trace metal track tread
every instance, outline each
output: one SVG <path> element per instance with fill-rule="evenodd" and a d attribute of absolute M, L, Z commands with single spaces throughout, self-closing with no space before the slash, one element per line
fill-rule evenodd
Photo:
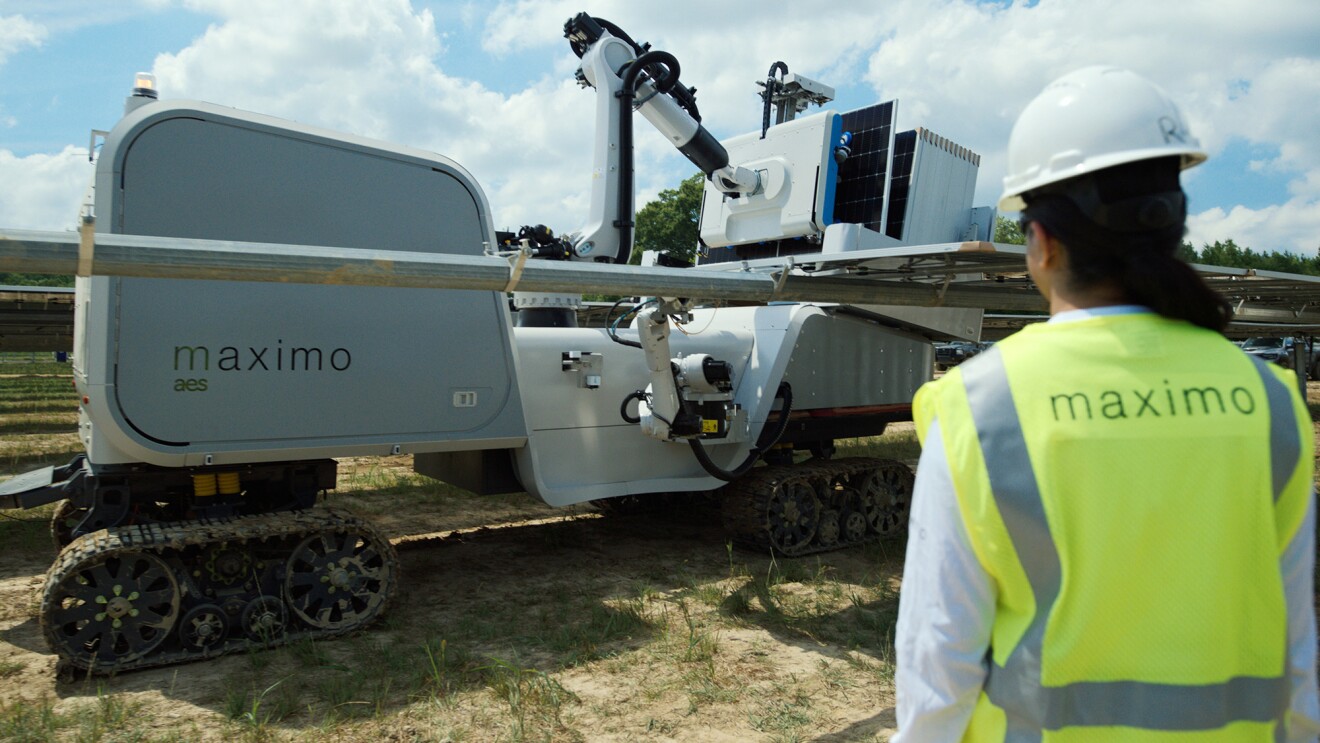
<path fill-rule="evenodd" d="M 345 635 L 365 627 L 385 613 L 398 586 L 399 562 L 393 546 L 367 522 L 335 509 L 318 508 L 301 511 L 116 527 L 87 534 L 67 544 L 47 573 L 39 612 L 44 636 L 64 664 L 101 674 L 193 661 L 247 649 L 272 647 L 311 637 L 319 639 Z"/>
<path fill-rule="evenodd" d="M 899 461 L 870 458 L 852 458 L 836 460 L 811 460 L 797 464 L 760 467 L 726 487 L 721 504 L 725 528 L 739 547 L 789 556 L 798 556 L 842 549 L 882 539 L 898 538 L 906 530 L 914 477 L 910 469 Z"/>

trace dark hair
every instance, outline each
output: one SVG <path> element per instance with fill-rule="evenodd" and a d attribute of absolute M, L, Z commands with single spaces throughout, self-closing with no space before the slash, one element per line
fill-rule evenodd
<path fill-rule="evenodd" d="M 1185 197 L 1178 183 L 1180 167 L 1176 156 L 1120 165 L 1044 187 L 1024 195 L 1027 204 L 1023 218 L 1041 223 L 1062 242 L 1068 261 L 1067 284 L 1073 289 L 1113 288 L 1128 302 L 1145 306 L 1159 314 L 1222 333 L 1232 314 L 1230 303 L 1214 292 L 1188 264 L 1176 257 L 1185 229 Z"/>

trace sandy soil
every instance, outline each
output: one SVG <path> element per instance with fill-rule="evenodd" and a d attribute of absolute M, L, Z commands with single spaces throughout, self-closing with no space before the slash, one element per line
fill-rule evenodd
<path fill-rule="evenodd" d="M 58 739 L 97 739 L 86 732 L 111 699 L 131 711 L 131 718 L 110 726 L 146 739 L 449 740 L 574 740 L 605 741 L 886 740 L 894 723 L 892 690 L 882 654 L 864 645 L 848 648 L 752 613 L 734 622 L 703 603 L 700 596 L 723 595 L 782 567 L 759 556 L 729 551 L 717 515 L 707 512 L 662 517 L 604 516 L 588 506 L 561 511 L 524 499 L 469 499 L 414 510 L 396 496 L 351 495 L 343 499 L 383 528 L 400 550 L 404 587 L 385 621 L 365 634 L 319 645 L 315 662 L 289 650 L 227 656 L 209 661 L 134 672 L 106 679 L 64 678 L 42 639 L 35 609 L 50 555 L 39 550 L 0 551 L 0 698 L 6 706 L 20 699 L 33 709 L 45 706 L 68 725 L 55 731 Z M 350 667 L 373 649 L 402 649 L 399 680 L 427 663 L 422 644 L 450 636 L 472 658 L 500 658 L 528 672 L 543 672 L 572 697 L 549 723 L 528 721 L 521 731 L 506 701 L 485 688 L 460 688 L 438 700 L 431 686 L 390 695 L 365 719 L 340 720 L 323 712 L 331 690 L 315 677 Z M 877 582 L 896 585 L 901 566 L 900 548 L 891 545 L 797 561 L 808 586 L 787 579 L 776 587 L 787 607 L 798 590 L 804 600 L 836 602 L 840 613 L 859 610 L 847 596 Z M 621 602 L 643 605 L 646 625 L 597 649 L 586 663 L 565 663 L 565 650 L 553 646 L 554 625 Z M 298 691 L 283 718 L 256 727 L 235 716 L 233 696 L 281 680 Z M 359 470 L 406 472 L 408 461 L 403 457 L 386 460 L 354 460 L 341 467 L 341 483 Z M 694 661 L 686 657 L 684 619 L 689 606 L 709 651 Z"/>

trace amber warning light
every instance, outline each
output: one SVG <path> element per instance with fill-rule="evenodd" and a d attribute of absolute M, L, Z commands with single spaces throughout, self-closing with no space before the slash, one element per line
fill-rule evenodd
<path fill-rule="evenodd" d="M 138 72 L 135 77 L 133 92 L 134 96 L 146 97 L 154 99 L 158 97 L 156 77 L 152 73 L 144 72 Z"/>

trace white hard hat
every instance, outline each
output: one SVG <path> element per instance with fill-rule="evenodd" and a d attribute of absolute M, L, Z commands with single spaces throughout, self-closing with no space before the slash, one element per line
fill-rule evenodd
<path fill-rule="evenodd" d="M 998 208 L 1002 211 L 1020 211 L 1026 207 L 1021 195 L 1039 187 L 1125 163 L 1178 155 L 1184 170 L 1207 159 L 1197 139 L 1191 136 L 1177 107 L 1162 89 L 1133 72 L 1115 67 L 1095 66 L 1075 71 L 1055 80 L 1027 105 L 1013 127 L 1008 146 L 1008 170 Z"/>

